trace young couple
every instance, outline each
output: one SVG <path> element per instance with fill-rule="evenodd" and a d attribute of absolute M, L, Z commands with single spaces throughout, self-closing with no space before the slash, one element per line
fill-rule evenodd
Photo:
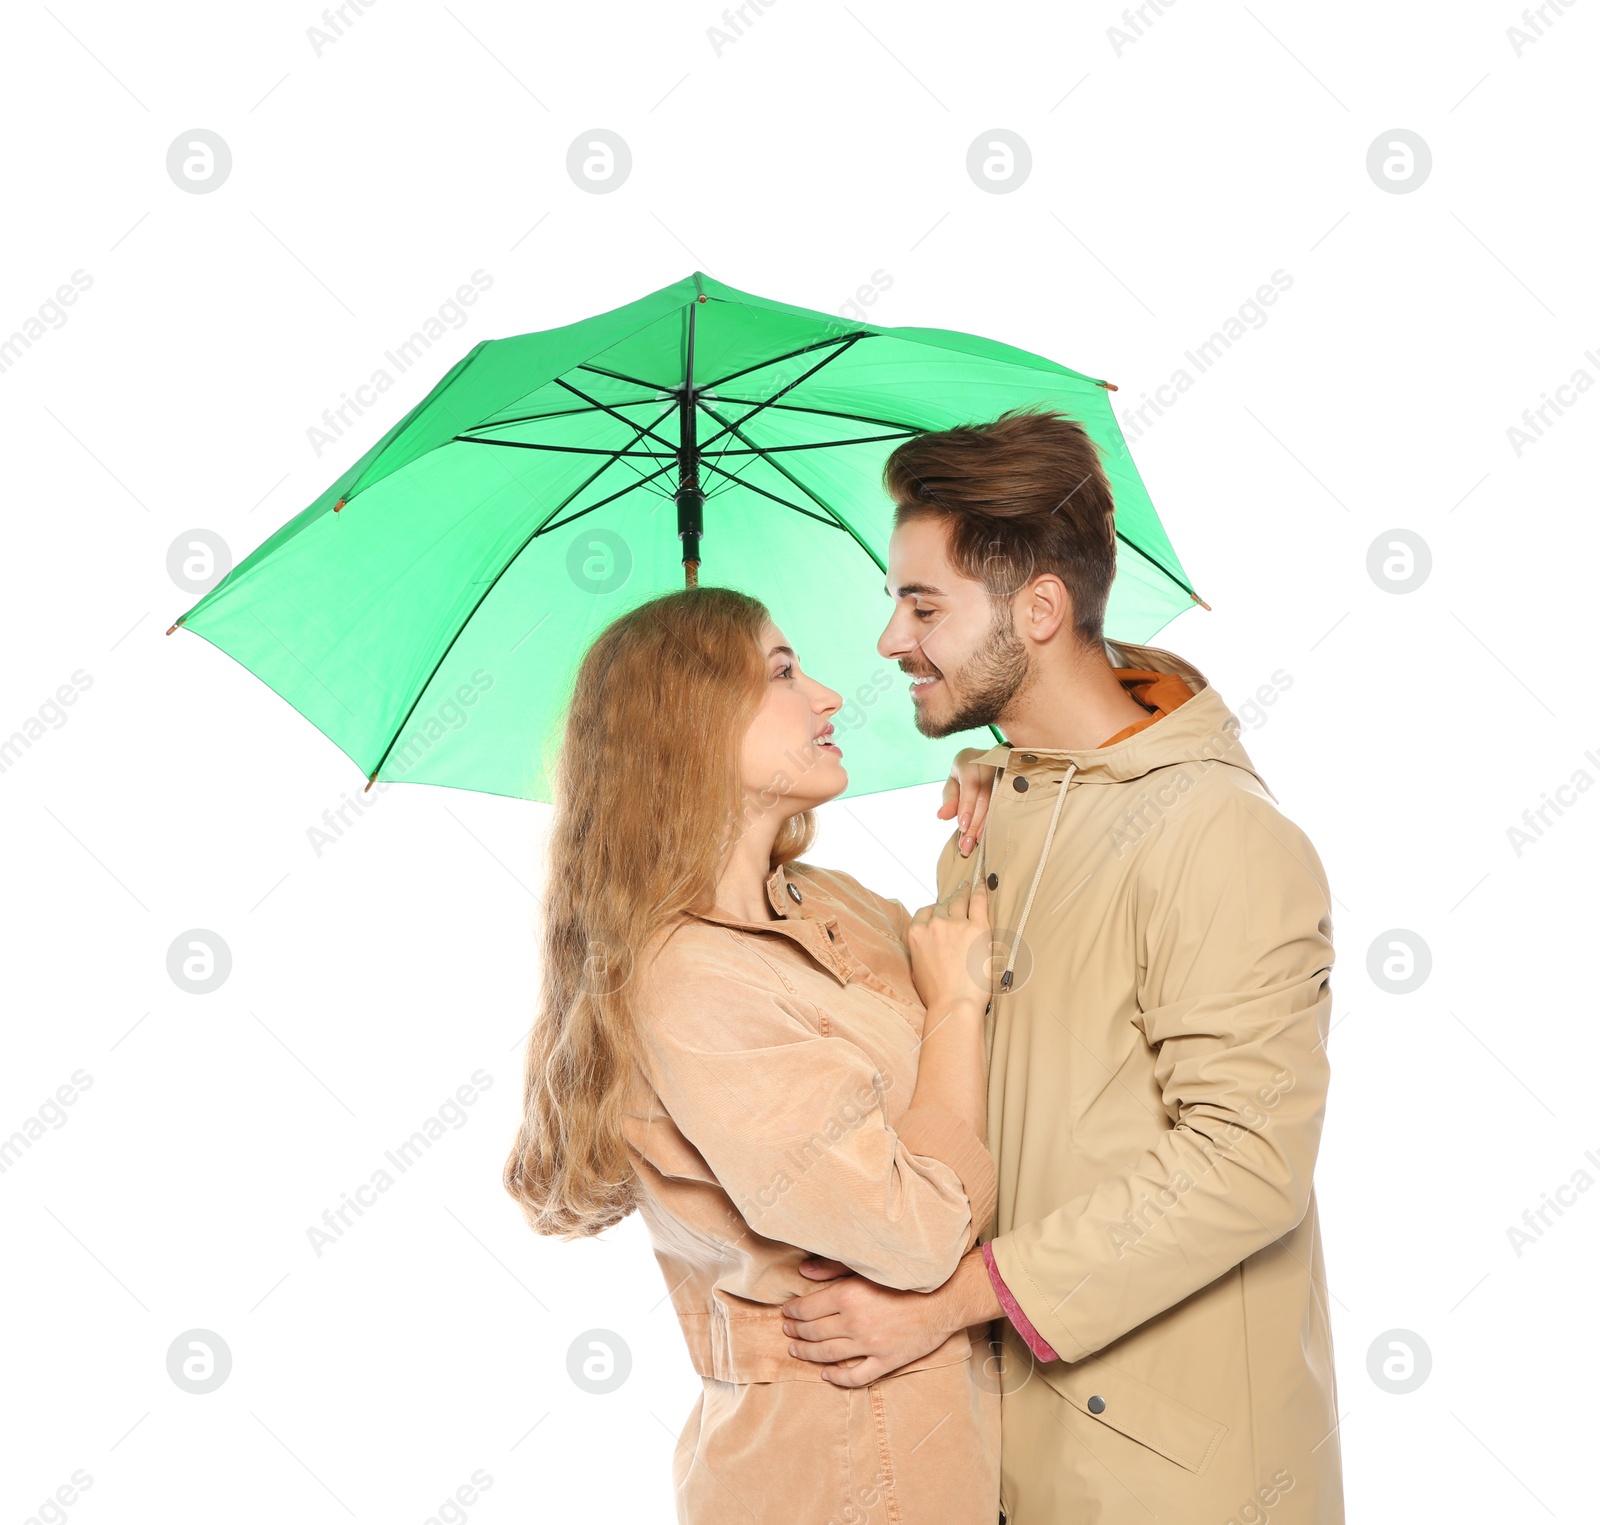
<path fill-rule="evenodd" d="M 657 598 L 614 622 L 585 654 L 566 721 L 552 833 L 541 1008 L 527 1056 L 525 1114 L 504 1180 L 538 1232 L 587 1236 L 640 1210 L 703 1388 L 674 1455 L 679 1520 L 697 1525 L 1112 1525 L 1337 1525 L 1344 1517 L 1328 1305 L 1312 1177 L 1326 1099 L 1331 920 L 1324 869 L 1248 760 L 1226 702 L 1193 666 L 1166 651 L 1105 642 L 1101 623 L 1116 564 L 1111 492 L 1090 437 L 1071 418 L 1044 408 L 906 440 L 885 464 L 894 511 L 881 656 L 908 674 L 915 725 L 930 738 L 993 723 L 1008 742 L 957 756 L 939 815 L 959 817 L 937 865 L 938 901 L 913 915 L 845 873 L 806 862 L 815 807 L 845 790 L 848 759 L 829 737 L 841 697 L 812 675 L 755 598 L 708 586 Z"/>

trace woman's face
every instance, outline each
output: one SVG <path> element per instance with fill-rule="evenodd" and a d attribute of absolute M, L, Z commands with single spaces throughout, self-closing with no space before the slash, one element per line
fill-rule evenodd
<path fill-rule="evenodd" d="M 764 630 L 761 643 L 767 666 L 765 697 L 746 733 L 742 750 L 742 782 L 750 804 L 762 812 L 779 806 L 790 815 L 838 796 L 849 783 L 840 748 L 831 738 L 831 717 L 842 705 L 841 695 L 804 673 L 783 632 L 769 620 Z"/>

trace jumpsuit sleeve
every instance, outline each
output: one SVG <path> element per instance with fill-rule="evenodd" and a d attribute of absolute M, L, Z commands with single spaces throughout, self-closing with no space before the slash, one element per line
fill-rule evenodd
<path fill-rule="evenodd" d="M 931 1292 L 947 1281 L 993 1207 L 995 1180 L 992 1158 L 966 1122 L 941 1108 L 913 1105 L 893 1128 L 884 1111 L 884 1081 L 868 1054 L 851 1040 L 822 1035 L 807 1002 L 791 994 L 775 968 L 731 938 L 713 955 L 698 943 L 687 960 L 667 949 L 643 976 L 637 1010 L 644 1066 L 662 1104 L 756 1233 L 841 1262 L 872 1281 L 896 1289 Z"/>

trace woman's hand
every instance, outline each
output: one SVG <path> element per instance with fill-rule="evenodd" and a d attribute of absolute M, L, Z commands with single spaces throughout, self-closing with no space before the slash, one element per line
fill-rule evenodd
<path fill-rule="evenodd" d="M 982 755 L 980 749 L 968 747 L 957 752 L 944 788 L 944 800 L 936 814 L 939 819 L 948 819 L 954 815 L 963 834 L 957 846 L 962 857 L 968 856 L 979 837 L 988 812 L 996 770 L 993 765 L 978 765 L 973 760 Z"/>
<path fill-rule="evenodd" d="M 981 1012 L 990 996 L 987 980 L 988 959 L 992 950 L 992 935 L 989 921 L 987 889 L 983 881 L 962 880 L 948 900 L 924 906 L 910 920 L 907 939 L 914 983 L 927 1010 L 947 1012 L 959 1005 L 975 1006 Z"/>

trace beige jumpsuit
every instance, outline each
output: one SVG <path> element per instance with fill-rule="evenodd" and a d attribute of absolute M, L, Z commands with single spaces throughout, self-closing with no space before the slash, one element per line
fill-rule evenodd
<path fill-rule="evenodd" d="M 808 1253 L 837 1259 L 878 1284 L 927 1293 L 941 1286 L 990 1221 L 996 1195 L 993 1160 L 969 1124 L 941 1108 L 911 1105 L 924 1012 L 911 978 L 904 905 L 873 894 L 847 874 L 797 862 L 773 871 L 766 892 L 781 920 L 753 923 L 712 915 L 692 919 L 655 942 L 636 973 L 642 1053 L 627 1123 L 645 1221 L 703 1390 L 681 1433 L 673 1467 L 679 1521 L 692 1525 L 995 1525 L 999 1510 L 999 1384 L 990 1371 L 987 1325 L 956 1333 L 930 1354 L 862 1389 L 834 1387 L 815 1364 L 788 1355 L 780 1305 L 817 1288 L 796 1269 Z"/>

